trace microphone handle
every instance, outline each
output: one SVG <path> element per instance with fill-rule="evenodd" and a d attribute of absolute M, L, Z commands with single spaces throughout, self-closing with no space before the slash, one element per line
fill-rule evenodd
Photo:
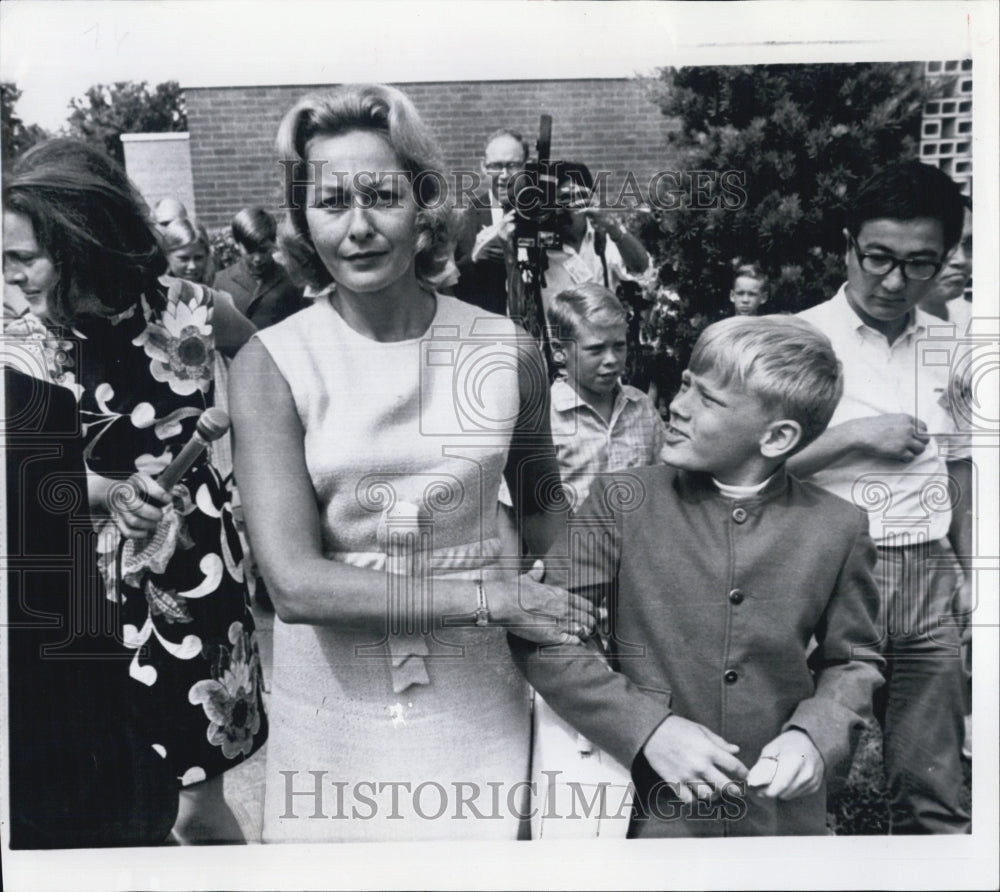
<path fill-rule="evenodd" d="M 175 486 L 208 445 L 208 441 L 203 438 L 199 433 L 195 432 L 192 437 L 185 445 L 167 468 L 157 477 L 157 481 L 162 488 L 168 492 Z"/>

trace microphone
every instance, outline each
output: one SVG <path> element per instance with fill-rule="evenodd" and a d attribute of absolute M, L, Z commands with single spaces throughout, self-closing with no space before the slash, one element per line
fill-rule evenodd
<path fill-rule="evenodd" d="M 168 492 L 173 488 L 209 444 L 223 436 L 231 426 L 228 414 L 221 408 L 213 407 L 204 411 L 197 421 L 195 433 L 169 465 L 157 478 L 159 485 Z"/>
<path fill-rule="evenodd" d="M 173 524 L 159 523 L 155 530 L 136 538 L 122 538 L 120 556 L 123 578 L 133 584 L 139 585 L 140 574 L 147 568 L 161 573 L 175 550 L 178 530 L 176 520 Z M 199 416 L 194 434 L 164 471 L 155 479 L 169 493 L 210 443 L 224 435 L 230 427 L 229 415 L 220 408 L 214 407 L 206 410 Z M 132 486 L 126 486 L 123 493 L 126 499 L 134 499 L 136 494 Z M 115 498 L 113 493 L 108 499 Z"/>

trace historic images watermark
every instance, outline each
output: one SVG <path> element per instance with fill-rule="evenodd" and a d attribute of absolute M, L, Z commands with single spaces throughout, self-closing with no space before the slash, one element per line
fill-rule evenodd
<path fill-rule="evenodd" d="M 284 159 L 278 162 L 283 172 L 283 210 L 297 210 L 305 206 L 314 208 L 359 207 L 363 208 L 400 207 L 407 191 L 411 191 L 420 207 L 430 210 L 450 203 L 457 208 L 489 208 L 492 178 L 477 170 L 461 169 L 445 174 L 438 170 L 408 171 L 357 171 L 353 173 L 328 169 L 326 159 L 303 161 Z M 643 207 L 656 211 L 672 211 L 684 209 L 737 211 L 745 207 L 748 199 L 746 171 L 676 170 L 659 170 L 645 179 L 628 170 L 618 184 L 612 184 L 616 174 L 606 170 L 595 171 L 593 186 L 583 206 L 575 201 L 573 206 L 612 211 L 625 211 Z M 524 215 L 565 209 L 566 205 L 554 197 L 554 184 L 545 182 L 547 175 L 531 171 L 519 171 L 510 177 L 505 188 L 509 205 Z M 312 199 L 306 199 L 311 186 Z"/>
<path fill-rule="evenodd" d="M 386 820 L 449 821 L 525 819 L 540 817 L 546 820 L 627 820 L 632 816 L 636 790 L 632 784 L 613 784 L 606 781 L 590 784 L 562 779 L 563 771 L 542 770 L 543 780 L 510 782 L 471 780 L 409 782 L 367 779 L 347 781 L 324 769 L 279 770 L 277 784 L 283 795 L 280 820 Z M 694 800 L 686 804 L 674 795 L 674 785 L 660 780 L 642 798 L 644 805 L 634 807 L 649 810 L 658 820 L 740 820 L 746 816 L 748 788 L 745 782 L 729 781 L 716 788 L 706 782 L 687 783 Z M 559 784 L 571 791 L 570 799 L 550 795 Z"/>

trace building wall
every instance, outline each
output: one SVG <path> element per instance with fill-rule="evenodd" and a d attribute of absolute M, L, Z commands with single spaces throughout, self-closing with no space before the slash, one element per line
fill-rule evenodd
<path fill-rule="evenodd" d="M 923 111 L 920 147 L 920 161 L 936 166 L 957 182 L 966 196 L 972 197 L 973 161 L 972 153 L 973 137 L 973 92 L 972 59 L 933 61 L 925 62 L 925 75 L 928 80 L 939 83 L 943 87 L 941 96 L 926 103 Z M 972 300 L 972 282 L 970 278 L 965 289 L 966 300 Z"/>
<path fill-rule="evenodd" d="M 401 84 L 441 142 L 447 170 L 476 169 L 486 135 L 501 126 L 520 130 L 533 146 L 537 139 L 540 113 L 553 115 L 551 157 L 585 161 L 593 171 L 608 170 L 608 185 L 615 195 L 623 185 L 626 171 L 632 171 L 643 186 L 655 172 L 670 167 L 671 150 L 667 138 L 677 125 L 663 116 L 643 91 L 641 84 L 628 78 L 540 81 L 433 82 Z M 278 163 L 273 141 L 281 118 L 300 96 L 323 86 L 262 86 L 252 87 L 185 88 L 195 195 L 200 220 L 210 228 L 226 225 L 237 210 L 257 203 L 276 211 L 281 203 L 283 172 Z"/>
<path fill-rule="evenodd" d="M 923 114 L 921 137 L 921 161 L 937 166 L 959 183 L 966 195 L 972 195 L 972 96 L 973 92 L 972 59 L 963 60 L 933 61 L 925 63 L 925 75 L 929 80 L 941 83 L 944 88 L 942 97 L 926 103 Z"/>
<path fill-rule="evenodd" d="M 151 133 L 147 134 L 122 134 L 121 138 L 124 150 L 126 170 L 152 209 L 162 198 L 178 198 L 193 216 L 197 212 L 188 133 Z"/>

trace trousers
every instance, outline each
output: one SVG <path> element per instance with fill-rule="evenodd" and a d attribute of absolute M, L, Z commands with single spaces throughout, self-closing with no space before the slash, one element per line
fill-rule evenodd
<path fill-rule="evenodd" d="M 896 834 L 968 833 L 971 829 L 970 816 L 960 803 L 963 778 L 961 751 L 964 729 L 962 652 L 954 602 L 963 574 L 947 539 L 900 546 L 879 546 L 875 575 L 881 594 L 881 649 L 887 661 L 885 686 L 875 695 L 875 713 L 882 726 L 885 768 L 891 809 L 891 833 Z"/>

